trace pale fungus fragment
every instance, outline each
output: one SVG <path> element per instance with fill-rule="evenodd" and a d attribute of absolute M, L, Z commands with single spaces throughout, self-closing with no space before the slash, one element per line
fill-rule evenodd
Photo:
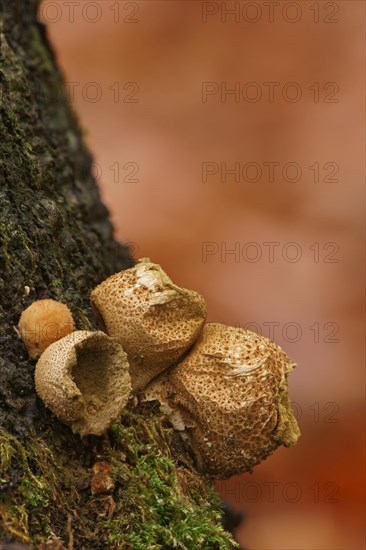
<path fill-rule="evenodd" d="M 251 469 L 281 445 L 288 447 L 295 444 L 300 434 L 296 420 L 292 412 L 288 395 L 287 376 L 295 366 L 288 358 L 281 348 L 266 338 L 252 332 L 219 324 L 207 324 L 197 342 L 183 361 L 161 375 L 146 388 L 144 395 L 147 400 L 158 400 L 162 405 L 162 411 L 167 414 L 175 428 L 181 430 L 190 443 L 197 459 L 198 465 L 202 470 L 217 479 L 224 479 Z"/>
<path fill-rule="evenodd" d="M 37 393 L 49 409 L 63 422 L 71 427 L 73 431 L 83 436 L 90 434 L 100 435 L 109 427 L 110 423 L 120 415 L 128 400 L 131 389 L 128 360 L 126 354 L 120 344 L 110 338 L 103 332 L 76 331 L 49 346 L 38 360 L 35 371 L 35 383 Z"/>
<path fill-rule="evenodd" d="M 112 467 L 110 463 L 105 461 L 98 461 L 93 465 L 92 470 L 92 475 L 90 484 L 91 490 L 92 495 L 103 494 L 103 493 L 108 494 L 112 493 L 114 489 L 114 482 L 110 474 Z"/>
<path fill-rule="evenodd" d="M 67 305 L 51 299 L 43 299 L 34 302 L 26 309 L 22 312 L 19 322 L 18 327 L 20 335 L 28 351 L 30 358 L 34 359 L 38 358 L 49 345 L 70 333 L 74 330 L 74 323 L 72 315 Z"/>
<path fill-rule="evenodd" d="M 133 390 L 141 390 L 158 374 L 181 358 L 200 335 L 206 316 L 206 307 L 204 299 L 198 293 L 176 286 L 158 264 L 153 263 L 148 259 L 143 259 L 134 267 L 113 275 L 94 289 L 91 294 L 92 310 L 100 327 L 121 344 L 128 355 Z"/>

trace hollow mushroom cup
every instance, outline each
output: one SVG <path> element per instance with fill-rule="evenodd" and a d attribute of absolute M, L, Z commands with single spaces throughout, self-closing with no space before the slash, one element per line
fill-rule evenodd
<path fill-rule="evenodd" d="M 35 371 L 35 384 L 37 393 L 47 407 L 64 423 L 70 426 L 74 432 L 78 432 L 82 436 L 90 434 L 101 435 L 109 426 L 113 420 L 119 417 L 127 402 L 131 392 L 131 386 L 127 356 L 120 345 L 101 331 L 92 332 L 86 331 L 74 331 L 65 337 L 50 345 L 43 353 L 37 363 Z"/>
<path fill-rule="evenodd" d="M 235 474 L 249 471 L 281 445 L 288 447 L 295 444 L 300 434 L 296 420 L 292 412 L 288 395 L 287 377 L 295 365 L 286 355 L 281 348 L 266 338 L 246 330 L 213 323 L 206 325 L 199 339 L 184 360 L 161 375 L 146 388 L 142 398 L 146 400 L 158 400 L 161 404 L 161 409 L 169 418 L 172 424 L 189 442 L 194 452 L 199 468 L 214 479 L 225 479 Z"/>
<path fill-rule="evenodd" d="M 91 293 L 91 308 L 100 328 L 122 345 L 128 356 L 132 387 L 135 391 L 143 389 L 151 380 L 168 367 L 177 362 L 192 345 L 201 333 L 206 317 L 206 305 L 203 297 L 196 292 L 181 288 L 174 284 L 159 265 L 152 263 L 147 257 L 140 260 L 134 267 L 113 275 L 96 287 Z"/>

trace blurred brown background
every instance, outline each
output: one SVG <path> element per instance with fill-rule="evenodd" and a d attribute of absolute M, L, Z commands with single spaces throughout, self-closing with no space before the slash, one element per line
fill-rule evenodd
<path fill-rule="evenodd" d="M 118 238 L 132 243 L 136 257 L 148 256 L 160 263 L 177 284 L 200 291 L 207 300 L 210 320 L 250 328 L 275 339 L 299 365 L 290 380 L 291 394 L 303 436 L 295 449 L 281 449 L 250 473 L 217 484 L 221 495 L 237 509 L 245 510 L 246 520 L 237 535 L 249 549 L 358 550 L 365 547 L 363 511 L 364 370 L 363 337 L 363 236 L 364 5 L 363 1 L 312 2 L 226 2 L 160 1 L 118 2 L 105 0 L 97 2 L 44 1 L 41 12 L 68 82 L 72 104 L 79 115 L 96 162 L 96 172 L 105 202 L 111 211 Z"/>

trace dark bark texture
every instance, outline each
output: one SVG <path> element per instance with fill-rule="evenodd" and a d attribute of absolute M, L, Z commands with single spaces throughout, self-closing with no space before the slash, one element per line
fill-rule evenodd
<path fill-rule="evenodd" d="M 1 368 L 1 397 L 5 406 L 1 411 L 1 424 L 20 434 L 27 431 L 28 418 L 36 414 L 31 368 L 26 352 L 13 327 L 17 325 L 22 310 L 35 300 L 48 297 L 67 303 L 73 312 L 78 328 L 87 330 L 93 326 L 88 300 L 91 288 L 112 273 L 134 265 L 128 249 L 114 241 L 107 210 L 100 200 L 97 187 L 90 172 L 91 157 L 82 141 L 82 135 L 75 118 L 68 105 L 62 86 L 62 77 L 57 69 L 42 26 L 36 23 L 35 4 L 9 2 L 3 14 L 3 32 L 1 40 L 1 84 L 2 88 L 1 125 L 0 258 L 1 276 L 0 280 Z M 30 291 L 26 297 L 26 286 Z"/>
<path fill-rule="evenodd" d="M 132 266 L 134 261 L 127 247 L 113 240 L 113 229 L 91 173 L 91 156 L 83 143 L 81 130 L 68 104 L 61 75 L 48 42 L 45 28 L 37 20 L 38 0 L 2 1 L 1 19 L 0 216 L 0 548 L 20 544 L 34 548 L 134 548 L 138 549 L 159 548 L 231 548 L 232 541 L 220 524 L 220 504 L 209 483 L 196 473 L 189 452 L 152 406 L 129 408 L 104 436 L 82 439 L 57 420 L 36 396 L 33 376 L 35 367 L 15 329 L 22 311 L 36 299 L 52 298 L 68 304 L 73 314 L 78 329 L 96 330 L 89 303 L 90 290 L 110 274 Z M 110 463 L 115 490 L 93 496 L 90 489 L 91 467 L 100 460 Z"/>

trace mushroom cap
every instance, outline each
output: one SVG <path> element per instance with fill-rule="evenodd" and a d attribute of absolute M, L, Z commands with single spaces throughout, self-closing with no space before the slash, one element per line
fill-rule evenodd
<path fill-rule="evenodd" d="M 91 303 L 93 312 L 101 328 L 122 345 L 128 356 L 133 390 L 142 389 L 158 374 L 181 358 L 198 337 L 206 319 L 206 305 L 202 296 L 195 292 L 175 286 L 159 265 L 153 263 L 148 259 L 141 259 L 134 267 L 113 275 L 94 289 L 91 294 Z"/>
<path fill-rule="evenodd" d="M 292 413 L 288 397 L 287 376 L 295 366 L 281 348 L 266 338 L 249 331 L 213 323 L 205 326 L 201 336 L 185 359 L 150 385 L 145 392 L 147 399 L 157 399 L 172 410 L 173 424 L 183 424 L 201 468 L 215 479 L 224 479 L 251 469 L 270 454 L 280 445 L 291 446 L 295 444 L 300 434 L 296 420 Z"/>
<path fill-rule="evenodd" d="M 131 390 L 129 367 L 126 353 L 120 345 L 101 331 L 92 332 L 86 331 L 75 331 L 49 346 L 38 360 L 35 371 L 35 379 L 36 391 L 47 407 L 63 422 L 71 427 L 74 432 L 78 432 L 82 436 L 90 434 L 100 435 L 106 430 L 112 421 L 120 415 L 128 400 Z"/>
<path fill-rule="evenodd" d="M 40 356 L 47 347 L 54 342 L 65 336 L 74 330 L 74 323 L 72 315 L 67 305 L 52 299 L 42 299 L 34 302 L 22 312 L 19 322 L 18 327 L 22 339 L 28 351 L 30 357 L 34 359 Z"/>

